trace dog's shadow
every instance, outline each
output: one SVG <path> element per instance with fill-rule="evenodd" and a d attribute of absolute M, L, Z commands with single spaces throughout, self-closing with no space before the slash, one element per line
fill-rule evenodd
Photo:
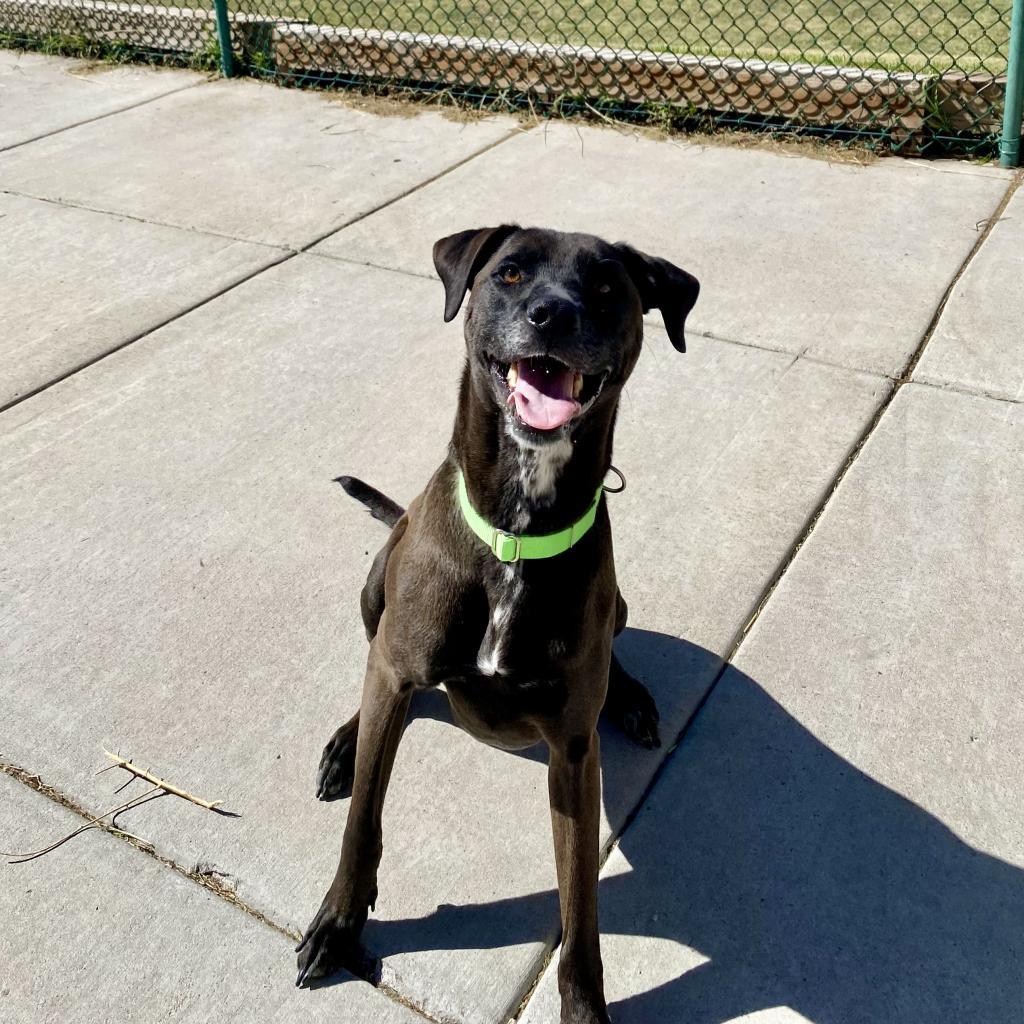
<path fill-rule="evenodd" d="M 677 943 L 694 951 L 677 977 L 641 991 L 642 963 L 632 968 L 634 994 L 610 1006 L 616 1024 L 649 1024 L 662 1021 L 715 1024 L 770 1007 L 788 1006 L 815 1024 L 976 1022 L 1018 1024 L 1024 1019 L 1024 871 L 969 847 L 935 817 L 869 777 L 821 743 L 750 678 L 729 668 L 659 780 L 654 811 L 641 813 L 621 837 L 620 849 L 631 869 L 600 882 L 601 935 L 637 935 Z M 423 919 L 370 923 L 366 943 L 380 954 L 432 948 L 481 948 L 548 939 L 558 929 L 557 893 L 550 891 L 484 904 L 442 907 Z M 689 673 L 714 673 L 721 660 L 709 651 L 661 634 L 628 629 L 617 643 L 624 665 L 658 694 Z M 608 819 L 618 828 L 639 798 L 638 784 L 621 747 L 626 742 L 604 730 L 606 749 L 603 794 Z M 433 693 L 413 713 L 448 720 L 446 698 Z M 538 746 L 518 755 L 545 762 L 545 749 Z"/>

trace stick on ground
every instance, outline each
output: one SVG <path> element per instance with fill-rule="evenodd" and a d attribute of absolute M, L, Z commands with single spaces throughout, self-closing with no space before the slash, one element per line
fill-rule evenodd
<path fill-rule="evenodd" d="M 210 801 L 204 800 L 156 776 L 117 754 L 104 750 L 104 755 L 115 762 L 100 771 L 105 771 L 118 767 L 125 769 L 133 776 L 129 783 L 138 777 L 150 783 L 151 789 L 94 818 L 53 843 L 39 850 L 21 853 L 0 851 L 0 856 L 10 857 L 9 864 L 23 863 L 49 853 L 84 831 L 94 828 L 100 828 L 129 838 L 148 847 L 149 842 L 117 827 L 116 822 L 118 815 L 159 797 L 173 795 L 216 813 L 233 817 L 238 815 L 221 808 L 221 800 Z M 110 822 L 103 821 L 109 817 Z"/>
<path fill-rule="evenodd" d="M 206 801 L 153 775 L 149 772 L 138 767 L 130 761 L 108 751 L 104 750 L 104 755 L 117 763 L 109 767 L 120 767 L 126 769 L 134 775 L 147 781 L 165 791 L 209 810 L 216 810 L 221 806 L 222 800 Z"/>

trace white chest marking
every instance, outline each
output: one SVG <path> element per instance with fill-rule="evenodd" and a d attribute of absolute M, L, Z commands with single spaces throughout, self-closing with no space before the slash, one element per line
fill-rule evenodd
<path fill-rule="evenodd" d="M 572 442 L 566 437 L 538 448 L 519 446 L 519 466 L 520 484 L 527 499 L 534 503 L 547 505 L 553 501 L 558 477 L 573 454 Z"/>
<path fill-rule="evenodd" d="M 482 674 L 490 676 L 501 673 L 501 662 L 507 639 L 507 627 L 514 611 L 522 595 L 522 582 L 512 565 L 502 565 L 503 577 L 500 592 L 478 654 L 477 667 Z"/>
<path fill-rule="evenodd" d="M 536 448 L 522 444 L 509 429 L 509 434 L 517 441 L 519 477 L 525 501 L 521 503 L 513 528 L 522 532 L 529 525 L 530 505 L 549 505 L 554 499 L 558 477 L 574 453 L 571 439 L 563 438 Z M 482 674 L 490 676 L 502 673 L 502 662 L 508 639 L 508 628 L 523 594 L 523 585 L 515 564 L 502 565 L 503 576 L 488 625 L 478 653 L 477 668 Z"/>

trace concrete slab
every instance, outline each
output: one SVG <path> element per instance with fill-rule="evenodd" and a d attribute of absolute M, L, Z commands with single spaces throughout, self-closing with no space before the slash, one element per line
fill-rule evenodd
<path fill-rule="evenodd" d="M 915 380 L 953 386 L 1016 401 L 1024 400 L 1024 351 L 1021 344 L 1024 320 L 1024 190 L 1018 190 L 954 290 L 914 375 Z"/>
<path fill-rule="evenodd" d="M 288 261 L 0 417 L 2 555 L 0 617 L 3 702 L 17 728 L 6 731 L 3 751 L 90 807 L 107 806 L 114 780 L 91 775 L 105 743 L 242 813 L 240 820 L 195 815 L 193 808 L 160 801 L 134 822 L 138 832 L 186 866 L 207 862 L 234 879 L 240 898 L 287 927 L 305 927 L 333 871 L 346 805 L 318 805 L 311 796 L 315 767 L 330 730 L 356 707 L 366 655 L 356 595 L 385 532 L 332 483 L 339 473 L 356 473 L 407 502 L 443 456 L 451 427 L 462 348 L 460 325 L 442 325 L 440 284 L 307 255 Z M 620 577 L 635 629 L 624 638 L 622 656 L 657 694 L 666 738 L 673 736 L 697 703 L 768 580 L 882 396 L 879 379 L 767 351 L 696 339 L 685 358 L 675 354 L 662 332 L 653 330 L 621 412 L 616 458 L 631 484 L 612 504 Z M 543 753 L 517 756 L 483 747 L 448 724 L 442 695 L 422 695 L 400 750 L 386 809 L 379 900 L 366 942 L 384 958 L 384 978 L 439 1019 L 480 1023 L 502 1020 L 531 978 L 557 923 Z M 659 761 L 611 735 L 605 740 L 604 835 L 623 822 Z"/>
<path fill-rule="evenodd" d="M 4 113 L 0 128 L 0 150 L 30 141 L 79 123 L 107 115 L 201 82 L 206 76 L 184 70 L 143 68 L 127 65 L 109 65 L 31 53 L 22 53 L 0 50 L 0 108 Z"/>
<path fill-rule="evenodd" d="M 107 215 L 8 194 L 0 194 L 0 222 L 5 237 L 17 242 L 0 248 L 0 361 L 5 369 L 0 376 L 0 408 L 123 344 L 284 256 L 281 250 Z"/>
<path fill-rule="evenodd" d="M 6 1024 L 52 1024 L 72 1020 L 82 1024 L 162 1020 L 236 1022 L 263 1020 L 294 1022 L 380 1021 L 389 1024 L 421 1023 L 424 1018 L 351 976 L 327 992 L 307 993 L 294 989 L 290 953 L 293 941 L 141 851 L 106 834 L 91 831 L 34 862 L 0 866 L 0 916 L 0 1015 Z M 83 819 L 0 773 L 0 833 L 8 850 L 34 850 L 83 824 Z M 127 829 L 130 813 L 118 820 Z"/>
<path fill-rule="evenodd" d="M 462 124 L 435 112 L 383 117 L 349 106 L 327 95 L 241 80 L 221 80 L 168 96 L 147 105 L 0 155 L 0 187 L 30 195 L 257 242 L 299 248 L 423 182 L 506 136 L 514 122 L 504 118 Z"/>
<path fill-rule="evenodd" d="M 507 221 L 586 231 L 631 243 L 690 268 L 702 282 L 702 298 L 691 319 L 695 330 L 780 350 L 807 353 L 838 365 L 890 374 L 901 371 L 923 335 L 943 293 L 977 239 L 977 224 L 992 214 L 1010 182 L 1009 171 L 888 159 L 868 166 L 838 165 L 755 150 L 673 143 L 607 129 L 557 123 L 523 134 L 372 218 L 324 241 L 318 251 L 345 258 L 431 275 L 430 242 L 464 227 Z"/>
<path fill-rule="evenodd" d="M 1010 1024 L 1024 1018 L 1024 828 L 1020 818 L 1024 723 L 1018 671 L 1024 654 L 1019 599 L 1024 579 L 1018 524 L 1024 520 L 1024 408 L 912 385 L 897 397 L 739 651 L 737 663 L 716 687 L 603 874 L 601 921 L 609 940 L 604 967 L 616 1022 L 744 1020 L 758 1010 L 775 1022 L 786 1007 L 810 1021 L 938 1023 L 952 1018 Z M 546 977 L 523 1020 L 525 1024 L 553 1021 L 555 979 Z"/>

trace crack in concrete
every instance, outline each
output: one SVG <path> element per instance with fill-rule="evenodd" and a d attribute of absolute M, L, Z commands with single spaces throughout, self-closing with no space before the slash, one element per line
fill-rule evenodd
<path fill-rule="evenodd" d="M 515 132 L 511 131 L 504 136 L 491 142 L 434 175 L 417 183 L 406 190 L 328 229 L 311 240 L 297 246 L 251 238 L 241 237 L 209 228 L 201 228 L 172 221 L 154 219 L 118 210 L 25 191 L 7 186 L 0 188 L 0 193 L 71 209 L 76 209 L 139 223 L 189 232 L 194 234 L 280 250 L 290 256 L 306 252 L 323 241 L 429 185 L 514 136 Z M 348 263 L 359 262 L 328 254 L 312 254 Z M 370 261 L 362 265 L 377 266 Z M 379 267 L 392 270 L 395 268 Z"/>
<path fill-rule="evenodd" d="M 934 333 L 956 286 L 966 272 L 969 266 L 1002 217 L 1010 201 L 1024 179 L 1024 170 L 1020 170 L 1011 180 L 1000 202 L 990 217 L 985 222 L 985 227 L 980 232 L 977 240 L 944 292 L 921 341 L 897 381 L 897 389 L 910 380 Z"/>
<path fill-rule="evenodd" d="M 215 300 L 221 296 L 272 268 L 294 257 L 296 253 L 283 253 L 277 258 L 245 274 L 237 280 L 198 300 L 158 322 L 130 336 L 110 349 L 80 362 L 63 373 L 0 406 L 0 415 L 82 371 L 98 363 Z"/>
<path fill-rule="evenodd" d="M 864 375 L 894 382 L 899 379 L 899 375 L 873 368 L 852 365 L 832 360 L 820 355 L 809 355 L 807 345 L 798 352 L 778 346 L 747 341 L 717 333 L 712 330 L 687 330 L 687 338 L 698 338 L 728 345 L 784 356 L 790 356 L 804 362 L 844 372 Z M 308 252 L 309 257 L 328 260 L 354 266 L 364 267 L 418 280 L 437 281 L 436 276 L 408 269 L 375 262 L 371 259 L 348 257 L 329 252 Z M 1004 401 L 1014 400 L 980 391 L 974 391 L 965 385 L 941 384 L 925 381 L 914 381 L 914 383 L 927 383 L 962 391 L 964 393 Z M 659 324 L 658 316 L 644 316 L 644 323 L 656 328 Z"/>
<path fill-rule="evenodd" d="M 0 194 L 14 196 L 69 209 L 80 210 L 114 218 L 159 227 L 168 228 L 203 236 L 221 239 L 231 242 L 263 247 L 292 255 L 299 251 L 287 245 L 239 237 L 210 229 L 166 221 L 149 219 L 138 215 L 72 201 L 62 198 L 41 195 L 9 187 L 0 187 Z"/>
<path fill-rule="evenodd" d="M 155 96 L 147 98 L 89 118 L 45 132 L 31 138 L 0 148 L 0 153 L 6 153 L 49 137 L 140 107 L 186 90 L 208 84 L 210 79 L 198 82 L 191 82 Z"/>
<path fill-rule="evenodd" d="M 222 871 L 210 862 L 200 862 L 190 869 L 158 852 L 153 844 L 126 833 L 104 821 L 98 821 L 94 827 L 123 842 L 184 878 L 200 886 L 295 944 L 301 940 L 301 935 L 296 931 L 283 926 L 239 897 L 236 890 L 238 878 L 230 873 Z M 55 787 L 43 781 L 40 776 L 12 763 L 0 761 L 0 773 L 8 776 L 87 821 L 93 821 L 95 815 Z M 379 979 L 373 970 L 358 974 L 349 967 L 348 973 L 369 984 L 391 1000 L 413 1011 L 433 1024 L 440 1024 L 437 1020 L 402 994 Z"/>
<path fill-rule="evenodd" d="M 957 382 L 921 379 L 915 379 L 908 382 L 913 385 L 973 398 L 978 398 L 1009 405 L 1019 405 L 1024 404 L 1024 397 L 1010 397 L 989 392 L 981 388 L 974 388 Z"/>
<path fill-rule="evenodd" d="M 264 246 L 281 253 L 280 258 L 273 260 L 155 324 L 148 326 L 107 351 L 80 363 L 60 375 L 0 406 L 0 414 L 43 392 L 78 373 L 158 331 L 247 282 L 301 254 L 333 235 L 395 203 L 434 182 L 513 137 L 517 132 L 511 131 L 504 136 L 491 142 L 403 192 L 329 230 L 297 248 L 239 238 L 229 235 L 157 221 L 111 211 L 0 188 L 0 194 L 8 194 L 70 208 L 81 209 L 100 214 L 133 220 L 137 222 L 190 231 L 232 241 Z"/>
<path fill-rule="evenodd" d="M 492 141 L 430 177 L 418 182 L 399 194 L 362 213 L 357 214 L 342 224 L 332 228 L 301 247 L 298 251 L 305 252 L 330 237 L 364 220 L 378 212 L 414 194 L 513 138 L 519 133 L 519 129 L 510 129 L 504 136 Z"/>
<path fill-rule="evenodd" d="M 94 827 L 118 839 L 160 863 L 231 903 L 252 917 L 269 926 L 279 933 L 295 941 L 299 938 L 296 934 L 278 925 L 260 912 L 250 907 L 236 895 L 233 887 L 220 880 L 232 876 L 219 871 L 209 864 L 202 864 L 190 869 L 158 853 L 152 845 L 126 833 L 104 821 L 95 822 Z M 0 773 L 7 775 L 87 821 L 92 821 L 95 815 L 55 787 L 43 781 L 40 776 L 12 763 L 0 761 Z"/>
<path fill-rule="evenodd" d="M 820 356 L 807 355 L 807 347 L 796 353 L 791 349 L 742 340 L 717 334 L 710 330 L 700 331 L 687 329 L 687 338 L 698 338 L 710 341 L 783 356 L 788 356 L 810 363 L 845 372 L 863 374 L 881 379 L 892 378 L 883 371 L 843 364 Z M 418 280 L 437 281 L 436 276 L 390 265 L 377 263 L 370 259 L 347 257 L 329 252 L 308 252 L 309 256 L 355 266 L 365 267 Z M 658 315 L 644 316 L 644 324 L 657 328 L 661 325 Z"/>

